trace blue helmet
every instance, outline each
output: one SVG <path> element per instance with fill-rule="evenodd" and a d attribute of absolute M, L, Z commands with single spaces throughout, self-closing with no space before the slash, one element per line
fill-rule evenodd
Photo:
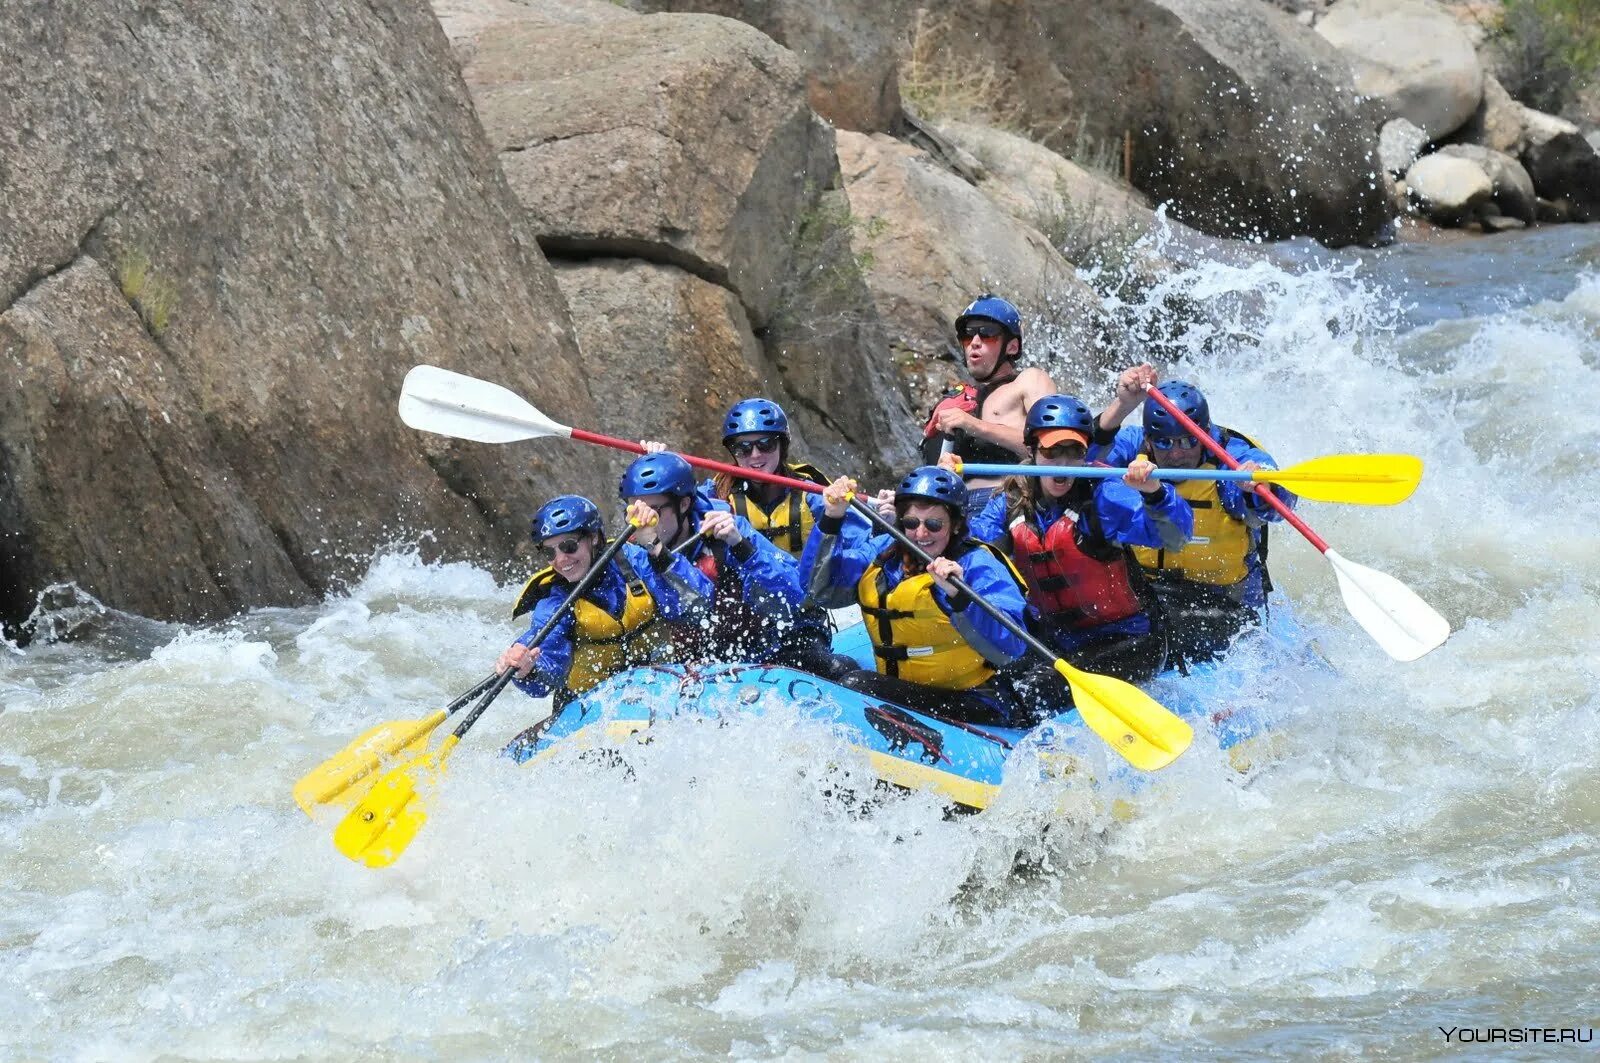
<path fill-rule="evenodd" d="M 1036 401 L 1028 411 L 1025 422 L 1024 437 L 1025 444 L 1030 447 L 1036 446 L 1042 433 L 1053 430 L 1066 430 L 1080 434 L 1085 447 L 1091 441 L 1095 428 L 1095 417 L 1088 407 L 1075 396 L 1055 394 L 1043 397 Z"/>
<path fill-rule="evenodd" d="M 655 494 L 683 497 L 694 495 L 696 488 L 692 466 L 682 457 L 670 451 L 640 456 L 625 471 L 619 483 L 619 495 L 624 500 Z"/>
<path fill-rule="evenodd" d="M 587 498 L 576 495 L 562 495 L 548 501 L 535 513 L 531 521 L 531 536 L 537 542 L 554 536 L 569 533 L 593 532 L 604 538 L 604 522 L 598 507 Z"/>
<path fill-rule="evenodd" d="M 990 293 L 985 293 L 968 305 L 955 320 L 955 329 L 959 333 L 970 319 L 985 319 L 994 321 L 1008 330 L 1020 343 L 1023 337 L 1020 313 L 1014 304 Z"/>
<path fill-rule="evenodd" d="M 958 514 L 964 513 L 968 495 L 967 488 L 961 477 L 945 469 L 935 466 L 920 466 L 907 475 L 896 490 L 895 499 L 897 505 L 907 500 L 918 499 L 948 505 Z"/>
<path fill-rule="evenodd" d="M 1173 380 L 1160 385 L 1157 389 L 1205 431 L 1210 431 L 1211 425 L 1208 403 L 1199 389 L 1185 381 Z M 1146 398 L 1143 407 L 1143 427 L 1146 434 L 1157 437 L 1189 435 L 1191 431 L 1152 398 Z"/>
<path fill-rule="evenodd" d="M 762 398 L 751 398 L 739 402 L 732 406 L 726 415 L 722 439 L 725 446 L 733 436 L 748 433 L 761 433 L 778 434 L 787 438 L 789 434 L 789 424 L 785 412 L 775 402 Z"/>

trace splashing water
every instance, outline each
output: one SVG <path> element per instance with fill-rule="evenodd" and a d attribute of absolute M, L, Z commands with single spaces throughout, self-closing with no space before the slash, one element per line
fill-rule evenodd
<path fill-rule="evenodd" d="M 1396 510 L 1306 505 L 1306 519 L 1346 556 L 1399 577 L 1448 616 L 1457 632 L 1446 646 L 1410 666 L 1389 662 L 1346 616 L 1326 562 L 1285 528 L 1272 535 L 1273 572 L 1333 670 L 1299 653 L 1242 652 L 1229 662 L 1213 696 L 1272 714 L 1277 754 L 1240 777 L 1203 733 L 1192 752 L 1135 793 L 1063 787 L 1020 769 L 986 814 L 947 820 L 929 795 L 890 796 L 867 812 L 832 795 L 869 784 L 839 736 L 780 707 L 715 728 L 677 720 L 611 765 L 568 751 L 526 768 L 494 754 L 543 709 L 509 691 L 460 747 L 419 839 L 394 868 L 377 873 L 346 862 L 288 799 L 295 778 L 376 721 L 423 716 L 472 684 L 515 632 L 504 614 L 515 591 L 469 565 L 427 565 L 403 550 L 375 559 L 361 584 L 313 609 L 261 610 L 217 628 L 187 629 L 115 614 L 76 596 L 39 620 L 93 631 L 0 654 L 0 854 L 0 1058 L 648 1056 L 1285 1055 L 1426 1057 L 1452 1051 L 1435 1026 L 1591 1026 L 1600 947 L 1597 687 L 1594 669 L 1600 514 L 1600 280 L 1570 246 L 1540 231 L 1504 243 L 1539 285 L 1523 293 L 1475 268 L 1460 246 L 1201 267 L 1178 274 L 1126 309 L 1137 327 L 1173 296 L 1208 308 L 1208 322 L 1166 336 L 1183 354 L 1175 371 L 1204 387 L 1218 421 L 1247 432 L 1286 464 L 1329 452 L 1411 452 L 1428 463 L 1422 489 Z M 1453 310 L 1405 286 L 1410 275 L 1455 277 Z"/>

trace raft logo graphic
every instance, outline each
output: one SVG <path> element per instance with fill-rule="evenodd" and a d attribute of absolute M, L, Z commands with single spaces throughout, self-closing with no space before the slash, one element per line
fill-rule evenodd
<path fill-rule="evenodd" d="M 1440 1026 L 1439 1030 L 1448 1044 L 1473 1044 L 1504 1043 L 1508 1044 L 1533 1043 L 1592 1043 L 1594 1039 L 1593 1027 L 1567 1028 L 1536 1028 L 1514 1027 L 1465 1028 Z"/>

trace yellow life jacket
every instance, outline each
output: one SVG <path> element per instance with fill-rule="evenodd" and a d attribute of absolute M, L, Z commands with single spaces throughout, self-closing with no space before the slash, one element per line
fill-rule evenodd
<path fill-rule="evenodd" d="M 939 689 L 965 690 L 987 681 L 995 672 L 994 666 L 965 640 L 935 600 L 933 578 L 926 572 L 902 579 L 893 589 L 887 589 L 887 575 L 881 558 L 866 569 L 857 585 L 857 597 L 873 648 L 877 672 Z M 965 545 L 971 548 L 981 547 L 1004 562 L 1025 593 L 1027 583 L 1005 555 L 985 543 L 969 540 Z"/>
<path fill-rule="evenodd" d="M 1191 541 L 1177 552 L 1147 547 L 1133 547 L 1133 554 L 1147 575 L 1153 579 L 1181 579 L 1218 586 L 1231 586 L 1244 580 L 1249 574 L 1247 560 L 1254 548 L 1251 531 L 1243 520 L 1231 516 L 1224 510 L 1219 491 L 1220 480 L 1188 480 L 1175 482 L 1174 487 L 1193 509 L 1194 525 Z"/>
<path fill-rule="evenodd" d="M 814 523 L 813 513 L 801 491 L 792 488 L 767 511 L 741 489 L 735 486 L 727 498 L 735 513 L 746 520 L 774 544 L 798 559 L 803 552 L 806 540 Z M 789 475 L 823 485 L 828 482 L 813 465 L 791 463 L 785 466 Z"/>
<path fill-rule="evenodd" d="M 655 601 L 620 552 L 614 559 L 621 572 L 627 588 L 621 618 L 613 617 L 602 607 L 587 599 L 579 599 L 573 607 L 573 635 L 572 658 L 564 685 L 574 694 L 581 694 L 618 672 L 646 661 L 658 640 Z M 514 617 L 522 615 L 555 590 L 555 575 L 552 568 L 546 568 L 532 576 L 518 597 Z"/>

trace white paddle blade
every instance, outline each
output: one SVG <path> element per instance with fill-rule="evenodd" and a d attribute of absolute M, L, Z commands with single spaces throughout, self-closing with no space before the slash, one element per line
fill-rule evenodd
<path fill-rule="evenodd" d="M 1331 548 L 1323 554 L 1333 566 L 1347 609 L 1388 655 L 1399 661 L 1413 661 L 1443 644 L 1449 636 L 1451 629 L 1446 619 L 1400 581 L 1386 574 L 1348 561 Z"/>
<path fill-rule="evenodd" d="M 550 436 L 570 436 L 571 429 L 552 420 L 513 392 L 499 385 L 430 365 L 417 365 L 406 375 L 399 403 L 399 414 L 403 422 L 412 428 L 476 442 L 499 443 Z"/>

